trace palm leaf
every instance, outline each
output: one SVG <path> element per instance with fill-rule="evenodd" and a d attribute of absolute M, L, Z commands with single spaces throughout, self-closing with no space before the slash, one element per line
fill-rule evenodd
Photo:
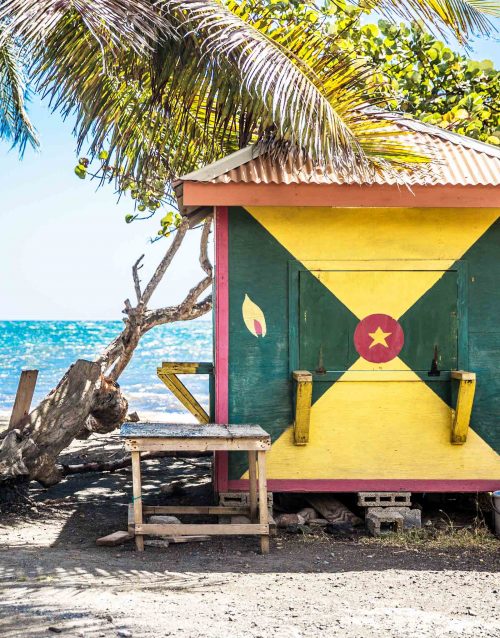
<path fill-rule="evenodd" d="M 28 143 L 34 148 L 38 147 L 39 143 L 35 130 L 26 111 L 26 102 L 28 95 L 22 55 L 19 48 L 11 38 L 7 37 L 1 40 L 0 45 L 0 138 L 9 140 L 13 147 L 17 146 L 21 155 L 23 153 Z"/>
<path fill-rule="evenodd" d="M 239 81 L 238 93 L 247 95 L 247 103 L 252 103 L 254 113 L 259 109 L 262 129 L 272 128 L 275 136 L 287 141 L 292 147 L 305 148 L 314 159 L 331 163 L 341 170 L 365 170 L 366 159 L 346 121 L 341 117 L 325 92 L 325 88 L 312 66 L 295 53 L 278 38 L 272 38 L 269 33 L 254 27 L 250 22 L 250 16 L 243 5 L 230 1 L 227 7 L 214 1 L 194 0 L 167 0 L 162 6 L 164 11 L 178 20 L 178 28 L 185 38 L 196 39 L 200 58 L 210 60 L 213 74 L 237 77 Z M 342 60 L 339 67 L 348 63 Z M 230 98 L 236 99 L 234 92 Z"/>
<path fill-rule="evenodd" d="M 488 36 L 498 31 L 488 16 L 495 18 L 500 17 L 500 2 L 488 0 L 363 0 L 363 6 L 376 10 L 389 19 L 402 19 L 410 21 L 419 20 L 430 30 L 436 29 L 444 38 L 450 30 L 460 42 L 464 42 L 473 34 Z"/>
<path fill-rule="evenodd" d="M 2 0 L 0 4 L 0 19 L 5 25 L 5 32 L 21 39 L 26 44 L 38 44 L 51 34 L 61 21 L 70 16 L 83 22 L 91 36 L 97 40 L 100 45 L 122 48 L 124 44 L 139 52 L 149 48 L 151 44 L 164 34 L 174 35 L 170 29 L 169 23 L 164 21 L 152 2 L 148 0 Z"/>
<path fill-rule="evenodd" d="M 386 143 L 378 136 L 378 160 L 365 132 L 381 126 L 372 124 L 363 83 L 368 70 L 364 61 L 356 62 L 325 46 L 317 32 L 300 24 L 288 30 L 264 21 L 255 22 L 246 5 L 232 2 L 226 7 L 214 0 L 168 0 L 161 3 L 160 21 L 169 26 L 160 39 L 151 40 L 152 53 L 131 37 L 129 26 L 121 33 L 119 20 L 105 26 L 95 18 L 114 3 L 110 0 L 82 3 L 12 0 L 20 15 L 12 15 L 11 30 L 31 43 L 38 89 L 51 100 L 51 105 L 66 114 L 75 113 L 79 148 L 88 143 L 94 155 L 104 146 L 110 149 L 113 161 L 129 178 L 153 181 L 155 174 L 167 179 L 214 159 L 244 144 L 259 140 L 278 156 L 293 151 L 308 154 L 316 163 L 330 164 L 343 175 L 372 173 L 381 162 L 394 163 L 400 143 Z M 34 4 L 51 5 L 53 17 L 31 25 L 21 10 L 23 4 L 29 16 Z M 138 2 L 119 2 L 131 10 Z M 403 156 L 412 157 L 409 148 Z"/>

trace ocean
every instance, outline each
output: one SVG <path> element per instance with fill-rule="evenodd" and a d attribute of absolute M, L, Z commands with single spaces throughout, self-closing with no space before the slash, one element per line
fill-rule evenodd
<path fill-rule="evenodd" d="M 93 359 L 119 332 L 124 325 L 119 321 L 0 321 L 0 413 L 9 413 L 13 404 L 21 369 L 38 369 L 39 373 L 32 406 L 36 405 L 57 383 L 68 367 L 77 359 Z M 161 420 L 179 419 L 192 421 L 191 417 L 156 376 L 156 368 L 163 361 L 212 361 L 212 324 L 209 318 L 187 321 L 156 327 L 143 337 L 130 364 L 118 381 L 129 401 L 129 412 L 137 411 L 142 419 L 151 418 L 152 412 Z M 182 379 L 204 407 L 208 410 L 208 377 L 204 375 L 189 375 Z"/>

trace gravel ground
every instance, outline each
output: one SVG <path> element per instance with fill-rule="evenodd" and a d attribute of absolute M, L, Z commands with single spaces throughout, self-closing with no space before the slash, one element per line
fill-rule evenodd
<path fill-rule="evenodd" d="M 444 637 L 500 638 L 500 562 L 499 545 L 464 548 L 389 547 L 364 543 L 361 534 L 338 538 L 319 532 L 312 535 L 282 534 L 272 540 L 268 557 L 257 554 L 257 539 L 214 539 L 206 543 L 177 545 L 166 548 L 147 548 L 143 555 L 135 552 L 131 543 L 117 548 L 96 547 L 95 538 L 124 527 L 131 480 L 129 467 L 113 473 L 91 473 L 72 476 L 48 490 L 32 489 L 36 505 L 27 514 L 5 515 L 0 519 L 0 634 L 3 638 L 60 635 L 86 638 L 175 636 L 179 638 L 258 638 L 302 638 L 338 636 L 345 638 L 385 638 Z M 185 499 L 209 497 L 209 459 L 154 459 L 144 464 L 144 483 L 149 486 L 148 498 L 151 503 L 168 502 L 157 490 L 160 483 L 180 479 Z M 116 438 L 111 437 L 73 447 L 64 460 L 78 462 L 122 454 Z"/>

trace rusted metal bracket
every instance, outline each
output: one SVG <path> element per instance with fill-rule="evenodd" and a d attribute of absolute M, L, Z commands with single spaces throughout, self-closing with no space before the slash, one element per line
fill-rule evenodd
<path fill-rule="evenodd" d="M 160 379 L 176 397 L 196 418 L 200 423 L 205 424 L 210 423 L 210 417 L 196 399 L 176 375 L 181 374 L 209 374 L 213 378 L 213 364 L 204 362 L 163 362 L 161 367 L 157 367 L 157 375 Z"/>
<path fill-rule="evenodd" d="M 293 378 L 296 383 L 295 394 L 295 409 L 294 432 L 294 441 L 295 445 L 304 445 L 308 443 L 309 439 L 310 419 L 310 415 L 312 399 L 312 373 L 308 371 L 293 371 Z"/>
<path fill-rule="evenodd" d="M 459 382 L 456 407 L 453 413 L 453 418 L 451 434 L 451 443 L 457 445 L 462 445 L 466 442 L 467 438 L 474 398 L 476 383 L 476 374 L 471 372 L 459 371 L 451 371 L 451 378 Z"/>

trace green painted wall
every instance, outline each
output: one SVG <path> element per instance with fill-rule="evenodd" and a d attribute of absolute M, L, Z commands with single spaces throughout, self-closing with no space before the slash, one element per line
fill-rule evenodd
<path fill-rule="evenodd" d="M 240 208 L 229 208 L 229 420 L 233 423 L 257 423 L 270 433 L 273 441 L 292 423 L 291 383 L 288 372 L 288 262 L 292 257 L 248 212 Z M 266 338 L 258 338 L 251 334 L 244 324 L 241 310 L 245 294 L 264 311 L 267 325 Z M 245 454 L 230 454 L 229 479 L 238 479 L 247 468 Z"/>
<path fill-rule="evenodd" d="M 258 423 L 270 433 L 273 441 L 293 422 L 292 389 L 289 366 L 289 310 L 288 306 L 289 262 L 294 260 L 293 256 L 243 208 L 229 208 L 229 421 L 235 423 Z M 500 221 L 497 221 L 460 260 L 466 262 L 468 289 L 463 290 L 468 314 L 468 339 L 469 369 L 478 373 L 477 392 L 473 415 L 473 427 L 491 446 L 500 452 L 500 377 L 497 372 L 500 362 Z M 457 353 L 456 346 L 457 334 L 454 319 L 457 284 L 456 272 L 443 277 L 400 319 L 406 336 L 414 335 L 402 349 L 401 358 L 413 369 L 429 369 L 434 341 L 443 344 L 440 354 L 443 369 L 455 365 Z M 355 354 L 344 343 L 344 337 L 328 342 L 328 333 L 336 323 L 348 332 L 352 332 L 357 320 L 347 308 L 310 273 L 300 271 L 300 285 L 305 294 L 301 295 L 303 310 L 318 303 L 322 310 L 308 332 L 303 330 L 299 349 L 301 366 L 314 369 L 319 364 L 319 350 L 323 345 L 323 363 L 327 369 L 341 361 L 343 370 L 352 364 Z M 242 315 L 242 305 L 246 294 L 261 308 L 266 318 L 267 333 L 264 338 L 255 336 L 246 328 Z M 246 469 L 245 455 L 231 454 L 229 468 L 229 479 L 239 479 Z M 430 379 L 428 385 L 448 403 L 451 399 L 449 384 Z M 335 380 L 315 383 L 313 401 L 317 400 Z M 443 303 L 448 310 L 442 314 Z M 417 338 L 420 332 L 427 337 Z"/>
<path fill-rule="evenodd" d="M 468 266 L 468 292 L 469 302 L 468 313 L 469 335 L 469 369 L 477 373 L 477 385 L 472 417 L 472 424 L 475 430 L 500 453 L 500 278 L 500 218 L 490 228 L 468 251 L 463 257 Z"/>

